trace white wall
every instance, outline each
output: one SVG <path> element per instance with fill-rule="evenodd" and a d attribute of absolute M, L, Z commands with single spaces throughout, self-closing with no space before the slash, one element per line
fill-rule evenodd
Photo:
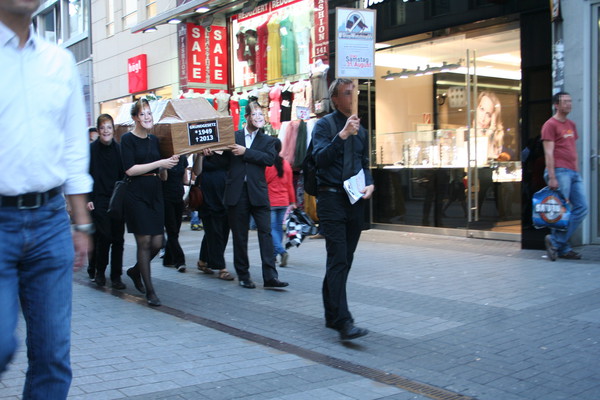
<path fill-rule="evenodd" d="M 178 91 L 178 68 L 176 26 L 166 24 L 158 27 L 158 31 L 150 33 L 139 33 L 133 34 L 129 29 L 122 31 L 122 0 L 108 0 L 114 1 L 115 15 L 115 35 L 106 37 L 106 24 L 107 0 L 92 0 L 92 22 L 91 26 L 92 36 L 93 69 L 94 81 L 94 101 L 96 113 L 99 109 L 98 103 L 104 101 L 128 95 L 127 60 L 132 57 L 143 53 L 147 54 L 148 68 L 148 88 L 151 89 L 169 85 L 175 85 L 174 90 Z M 168 7 L 174 7 L 174 2 L 170 0 L 157 0 L 157 7 L 158 13 L 164 12 Z M 138 0 L 138 23 L 145 19 L 145 0 Z"/>

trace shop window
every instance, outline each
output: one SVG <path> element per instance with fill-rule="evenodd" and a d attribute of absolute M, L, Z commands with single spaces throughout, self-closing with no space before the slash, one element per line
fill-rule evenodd
<path fill-rule="evenodd" d="M 38 32 L 48 41 L 56 43 L 57 41 L 57 32 L 56 9 L 52 7 L 49 11 L 41 15 L 38 19 L 39 23 L 38 28 Z"/>
<path fill-rule="evenodd" d="M 114 0 L 107 0 L 107 7 L 106 28 L 106 36 L 110 36 L 114 35 L 115 31 L 114 24 Z"/>
<path fill-rule="evenodd" d="M 128 29 L 137 23 L 138 19 L 137 18 L 137 0 L 124 0 L 123 7 L 124 12 L 123 21 L 123 28 Z"/>
<path fill-rule="evenodd" d="M 67 0 L 67 6 L 68 20 L 67 18 L 68 26 L 68 38 L 72 38 L 81 34 L 85 33 L 86 29 L 85 7 L 83 0 Z"/>
<path fill-rule="evenodd" d="M 156 0 L 146 0 L 146 19 L 152 18 L 152 17 L 156 16 L 157 12 L 157 9 Z"/>
<path fill-rule="evenodd" d="M 431 17 L 435 17 L 448 14 L 450 13 L 451 9 L 450 1 L 448 0 L 435 0 L 431 2 Z"/>

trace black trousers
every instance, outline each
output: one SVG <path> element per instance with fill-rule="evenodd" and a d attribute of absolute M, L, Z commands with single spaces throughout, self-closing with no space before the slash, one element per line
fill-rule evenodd
<path fill-rule="evenodd" d="M 204 229 L 204 236 L 202 242 L 199 259 L 206 262 L 209 268 L 217 270 L 221 270 L 226 268 L 226 264 L 224 254 L 228 241 L 230 229 L 227 214 L 224 212 L 218 213 L 209 212 L 203 213 L 202 218 Z"/>
<path fill-rule="evenodd" d="M 185 265 L 185 256 L 178 239 L 183 216 L 184 204 L 183 200 L 179 201 L 171 201 L 165 198 L 164 202 L 165 218 L 165 227 L 167 238 L 165 246 L 165 252 L 163 260 L 163 265 L 173 265 L 177 266 L 181 265 Z"/>
<path fill-rule="evenodd" d="M 237 205 L 228 207 L 228 215 L 230 228 L 232 233 L 234 253 L 234 265 L 239 280 L 250 280 L 248 252 L 248 236 L 250 215 L 253 216 L 257 225 L 257 231 L 262 264 L 262 273 L 264 282 L 278 278 L 278 274 L 275 265 L 274 249 L 271 235 L 270 206 L 254 206 L 250 203 L 246 186 L 244 185 L 240 199 Z"/>
<path fill-rule="evenodd" d="M 105 207 L 100 204 L 95 204 L 95 209 L 92 213 L 92 215 L 96 230 L 93 237 L 94 244 L 94 248 L 92 257 L 96 275 L 104 275 L 109 261 L 109 253 L 111 266 L 110 275 L 111 280 L 118 280 L 122 274 L 124 243 L 124 221 L 111 218 L 108 214 Z"/>
<path fill-rule="evenodd" d="M 360 200 L 353 205 L 349 201 L 347 194 L 343 192 L 336 193 L 319 191 L 317 197 L 317 212 L 322 230 L 325 237 L 327 255 L 325 276 L 323 281 L 322 292 L 326 322 L 331 324 L 339 330 L 348 322 L 354 322 L 348 307 L 346 289 L 347 278 L 351 268 L 355 251 L 361 234 L 364 209 L 364 201 Z"/>

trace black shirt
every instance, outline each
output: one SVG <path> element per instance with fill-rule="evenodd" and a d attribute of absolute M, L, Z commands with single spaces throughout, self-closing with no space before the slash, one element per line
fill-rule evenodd
<path fill-rule="evenodd" d="M 102 199 L 110 199 L 116 181 L 122 179 L 124 175 L 124 171 L 122 165 L 120 153 L 120 145 L 113 140 L 109 145 L 103 144 L 99 139 L 90 144 L 90 174 L 94 180 L 93 190 L 89 197 L 92 202 L 96 202 Z"/>
<path fill-rule="evenodd" d="M 343 130 L 347 120 L 347 117 L 337 110 L 332 113 L 319 120 L 314 127 L 312 136 L 313 144 L 313 154 L 317 167 L 317 183 L 321 186 L 342 187 L 343 181 L 342 177 L 344 148 L 344 140 L 339 137 L 338 133 Z M 373 180 L 369 168 L 369 157 L 368 136 L 366 130 L 361 126 L 357 135 L 350 136 L 347 140 L 353 140 L 353 174 L 358 173 L 362 167 L 365 174 L 365 182 L 366 186 L 373 184 Z M 326 120 L 330 118 L 333 122 L 335 127 L 335 132 L 332 132 L 331 124 Z"/>

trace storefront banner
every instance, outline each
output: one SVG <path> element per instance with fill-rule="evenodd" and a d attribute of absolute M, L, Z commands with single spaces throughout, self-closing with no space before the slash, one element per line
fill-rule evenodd
<path fill-rule="evenodd" d="M 209 57 L 210 67 L 210 83 L 215 84 L 227 84 L 227 71 L 228 67 L 227 58 L 227 49 L 226 28 L 219 26 L 211 26 L 208 33 L 209 37 L 210 59 Z"/>
<path fill-rule="evenodd" d="M 300 2 L 305 0 L 274 0 L 270 2 L 258 6 L 251 11 L 246 13 L 241 12 L 237 15 L 237 19 L 239 22 L 262 15 L 270 13 L 286 7 L 292 4 Z"/>
<path fill-rule="evenodd" d="M 147 70 L 147 54 L 141 54 L 139 55 L 128 59 L 128 79 L 129 93 L 135 93 L 147 90 L 148 89 Z"/>
<path fill-rule="evenodd" d="M 187 23 L 187 77 L 188 83 L 206 83 L 207 80 L 206 75 L 206 43 L 205 28 L 191 23 Z"/>
<path fill-rule="evenodd" d="M 327 0 L 314 0 L 314 27 L 315 31 L 314 46 L 314 59 L 320 59 L 327 61 L 329 53 L 328 6 Z"/>
<path fill-rule="evenodd" d="M 177 44 L 179 67 L 179 83 L 182 90 L 186 87 L 188 83 L 187 76 L 187 67 L 188 63 L 187 50 L 187 28 L 186 24 L 179 24 L 177 30 Z"/>
<path fill-rule="evenodd" d="M 376 10 L 357 9 L 336 8 L 336 77 L 364 79 L 375 79 L 375 65 L 374 61 L 375 51 L 375 32 Z"/>

